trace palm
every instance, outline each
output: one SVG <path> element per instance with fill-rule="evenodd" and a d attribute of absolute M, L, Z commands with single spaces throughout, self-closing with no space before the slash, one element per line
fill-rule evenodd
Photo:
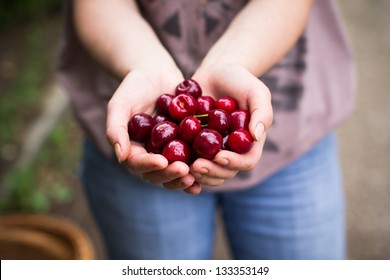
<path fill-rule="evenodd" d="M 256 114 L 261 110 L 264 110 L 268 115 L 266 122 L 267 123 L 272 121 L 272 110 L 269 96 L 267 96 L 268 90 L 262 82 L 244 69 L 236 67 L 227 67 L 213 72 L 212 74 L 207 76 L 200 74 L 196 73 L 194 78 L 199 78 L 202 86 L 206 95 L 210 95 L 215 99 L 225 96 L 234 98 L 238 103 L 238 107 L 241 109 L 245 109 L 250 111 L 251 115 Z M 253 123 L 250 127 L 256 124 Z M 257 120 L 255 115 L 255 122 Z"/>
<path fill-rule="evenodd" d="M 194 78 L 201 84 L 204 94 L 212 96 L 215 99 L 225 96 L 231 97 L 236 100 L 240 109 L 245 109 L 249 111 L 251 115 L 251 119 L 249 125 L 249 130 L 254 139 L 256 140 L 250 152 L 245 154 L 237 154 L 229 151 L 223 150 L 218 153 L 212 161 L 201 159 L 196 160 L 191 167 L 191 171 L 194 175 L 202 170 L 207 170 L 206 174 L 199 179 L 199 183 L 210 185 L 220 185 L 224 180 L 232 177 L 240 170 L 250 170 L 254 168 L 260 159 L 265 138 L 265 131 L 270 125 L 272 121 L 272 109 L 269 91 L 261 81 L 243 68 L 233 66 L 216 69 L 207 73 L 202 73 L 202 69 L 195 73 Z"/>

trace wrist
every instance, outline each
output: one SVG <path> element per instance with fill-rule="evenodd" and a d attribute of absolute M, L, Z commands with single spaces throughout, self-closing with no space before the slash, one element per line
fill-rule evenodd
<path fill-rule="evenodd" d="M 204 63 L 203 62 L 193 75 L 193 79 L 197 81 L 203 85 L 212 85 L 219 81 L 223 81 L 227 77 L 231 77 L 231 73 L 236 71 L 240 71 L 249 72 L 248 69 L 237 63 L 230 62 L 226 62 Z"/>
<path fill-rule="evenodd" d="M 173 61 L 174 60 L 166 59 L 156 56 L 150 56 L 145 59 L 139 60 L 139 63 L 133 64 L 126 74 L 121 78 L 122 82 L 130 77 L 138 77 L 137 79 L 141 84 L 140 86 L 144 85 L 148 85 L 152 90 L 148 92 L 148 95 L 152 95 L 156 97 L 164 93 L 173 92 L 175 87 L 179 83 L 184 79 L 182 73 Z"/>

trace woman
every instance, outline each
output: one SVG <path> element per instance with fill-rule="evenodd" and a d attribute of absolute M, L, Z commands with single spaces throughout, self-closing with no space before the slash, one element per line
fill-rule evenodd
<path fill-rule="evenodd" d="M 183 1 L 79 0 L 67 3 L 64 38 L 60 53 L 59 78 L 69 92 L 76 116 L 87 134 L 82 178 L 91 207 L 102 230 L 110 258 L 129 259 L 207 259 L 212 257 L 215 211 L 221 208 L 233 256 L 239 259 L 339 259 L 345 257 L 344 211 L 342 186 L 333 129 L 350 114 L 353 102 L 353 66 L 333 1 L 323 0 L 269 1 L 265 0 L 239 1 Z M 247 154 L 241 155 L 227 151 L 220 151 L 213 160 L 199 159 L 189 166 L 181 162 L 168 163 L 162 155 L 148 153 L 128 136 L 127 123 L 135 113 L 152 113 L 158 96 L 171 91 L 184 79 L 191 77 L 200 84 L 205 94 L 213 97 L 230 96 L 237 100 L 240 107 L 251 112 L 249 130 L 256 142 Z"/>

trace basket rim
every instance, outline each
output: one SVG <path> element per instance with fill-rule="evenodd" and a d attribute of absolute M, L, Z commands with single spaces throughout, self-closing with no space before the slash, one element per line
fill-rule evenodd
<path fill-rule="evenodd" d="M 75 223 L 67 218 L 51 214 L 21 213 L 0 214 L 0 230 L 2 227 L 33 228 L 48 232 L 51 232 L 67 239 L 71 245 L 76 259 L 85 260 L 95 259 L 95 251 L 88 234 Z"/>

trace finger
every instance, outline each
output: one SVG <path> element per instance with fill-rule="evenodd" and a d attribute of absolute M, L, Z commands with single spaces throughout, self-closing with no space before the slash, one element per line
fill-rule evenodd
<path fill-rule="evenodd" d="M 115 152 L 119 162 L 123 161 L 129 156 L 130 152 L 130 141 L 129 139 L 127 125 L 130 118 L 131 110 L 131 106 L 130 102 L 124 102 L 121 97 L 123 95 L 124 87 L 122 83 L 112 97 L 108 104 L 107 109 L 106 133 L 108 140 L 115 149 Z"/>
<path fill-rule="evenodd" d="M 108 141 L 109 141 L 114 148 L 115 153 L 118 160 L 121 163 L 127 158 L 130 153 L 130 149 L 131 145 L 130 142 L 127 128 L 127 124 L 125 125 L 119 125 L 119 122 L 118 125 L 113 126 L 107 125 L 106 133 Z M 109 113 L 108 116 L 110 115 Z"/>
<path fill-rule="evenodd" d="M 250 111 L 251 116 L 249 124 L 249 130 L 252 136 L 255 140 L 259 142 L 262 137 L 267 130 L 271 126 L 273 118 L 273 113 L 271 101 L 271 95 L 269 89 L 261 82 L 257 78 L 252 76 L 251 79 L 253 83 L 251 90 L 249 94 L 248 103 L 248 107 Z"/>
<path fill-rule="evenodd" d="M 210 177 L 206 175 L 198 179 L 198 178 L 196 179 L 199 184 L 215 187 L 222 185 L 225 181 L 225 180 L 220 178 Z"/>
<path fill-rule="evenodd" d="M 160 154 L 156 154 L 148 153 L 139 143 L 134 143 L 130 148 L 130 154 L 126 161 L 126 165 L 133 171 L 137 173 L 145 173 L 164 169 L 168 166 L 168 162 L 166 158 Z"/>
<path fill-rule="evenodd" d="M 262 153 L 262 151 L 266 137 L 264 133 L 259 142 L 253 141 L 252 147 L 250 151 L 244 154 L 240 154 L 233 152 L 225 150 L 220 151 L 215 157 L 214 160 L 217 163 L 229 169 L 243 171 L 249 171 L 255 168 L 260 160 Z"/>
<path fill-rule="evenodd" d="M 226 168 L 227 167 L 222 166 L 215 162 L 201 158 L 199 158 L 191 165 L 190 170 L 191 174 L 193 174 L 195 178 L 199 181 L 198 179 L 205 176 L 213 178 L 226 179 L 231 179 L 237 174 L 238 170 L 234 170 Z"/>
<path fill-rule="evenodd" d="M 164 187 L 168 189 L 173 190 L 185 189 L 191 186 L 195 183 L 195 178 L 191 174 L 187 174 L 187 175 L 169 182 L 163 184 Z"/>
<path fill-rule="evenodd" d="M 193 185 L 183 190 L 185 192 L 192 195 L 199 195 L 201 193 L 202 189 L 202 188 L 199 183 L 196 183 L 196 181 Z"/>
<path fill-rule="evenodd" d="M 168 165 L 168 167 L 162 170 L 157 171 L 153 171 L 146 173 L 143 174 L 144 179 L 152 183 L 157 184 L 166 183 L 175 180 L 188 174 L 189 172 L 189 166 L 184 163 L 180 162 L 176 161 L 178 162 L 173 162 L 172 164 Z"/>
<path fill-rule="evenodd" d="M 153 103 L 153 91 L 150 82 L 142 75 L 133 70 L 131 73 L 127 75 L 113 95 L 108 104 L 107 109 L 106 132 L 107 137 L 112 146 L 114 146 L 116 155 L 120 162 L 124 161 L 130 153 L 130 147 L 131 145 L 128 134 L 128 123 L 132 115 L 136 113 L 142 112 L 150 114 L 154 108 L 148 105 Z"/>

